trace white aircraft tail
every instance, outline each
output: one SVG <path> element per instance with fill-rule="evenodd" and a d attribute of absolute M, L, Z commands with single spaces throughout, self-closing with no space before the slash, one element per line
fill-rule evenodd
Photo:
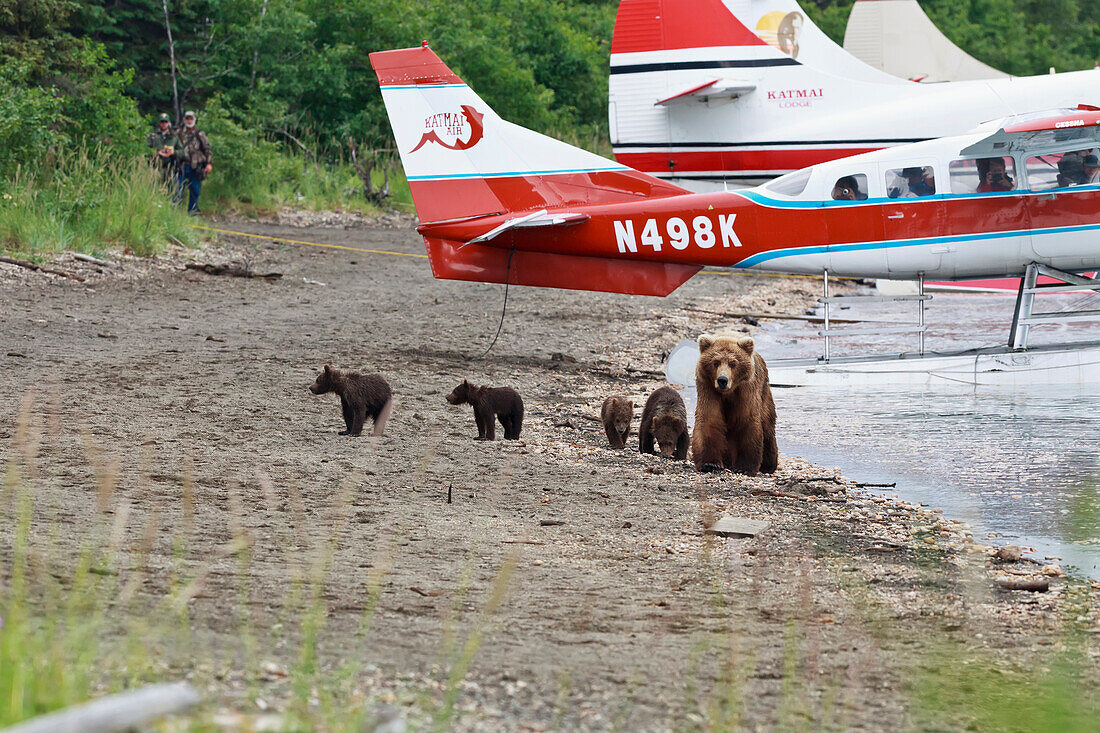
<path fill-rule="evenodd" d="M 849 17 L 844 40 L 844 49 L 873 67 L 900 78 L 928 83 L 1002 78 L 1010 76 L 974 58 L 958 47 L 940 31 L 915 0 L 857 0 Z"/>
<path fill-rule="evenodd" d="M 369 58 L 376 72 L 398 150 L 421 222 L 432 222 L 591 203 L 636 200 L 637 196 L 680 195 L 685 191 L 597 155 L 503 120 L 430 49 L 426 46 L 371 53 Z"/>

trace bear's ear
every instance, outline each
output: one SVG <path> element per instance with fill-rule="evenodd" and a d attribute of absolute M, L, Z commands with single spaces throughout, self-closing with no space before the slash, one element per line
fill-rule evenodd
<path fill-rule="evenodd" d="M 751 354 L 754 350 L 755 345 L 753 338 L 744 338 L 738 343 L 741 347 L 746 353 Z"/>
<path fill-rule="evenodd" d="M 634 403 L 632 400 L 627 403 L 630 409 L 633 410 L 634 408 Z"/>
<path fill-rule="evenodd" d="M 324 372 L 327 374 L 331 374 L 333 368 L 331 364 L 325 364 L 324 367 Z"/>
<path fill-rule="evenodd" d="M 710 334 L 701 334 L 698 338 L 698 343 L 700 351 L 704 351 L 710 348 L 713 344 L 715 340 L 714 336 Z"/>
<path fill-rule="evenodd" d="M 676 432 L 680 432 L 683 428 L 683 423 L 680 418 L 676 417 L 670 418 L 669 426 Z"/>

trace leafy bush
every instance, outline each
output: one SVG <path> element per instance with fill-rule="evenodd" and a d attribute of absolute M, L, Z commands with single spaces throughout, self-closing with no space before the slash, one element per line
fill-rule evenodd
<path fill-rule="evenodd" d="M 78 149 L 60 154 L 54 165 L 44 165 L 35 170 L 25 170 L 3 185 L 0 195 L 0 248 L 37 259 L 66 249 L 98 254 L 114 248 L 127 249 L 141 256 L 158 253 L 173 239 L 193 243 L 198 237 L 186 213 L 172 203 L 172 188 L 166 185 L 144 157 L 119 157 L 106 148 Z"/>
<path fill-rule="evenodd" d="M 0 60 L 0 176 L 10 178 L 21 165 L 42 160 L 49 151 L 58 149 L 68 141 L 67 136 L 58 130 L 55 123 L 60 114 L 61 101 L 47 90 L 28 85 L 31 67 L 25 62 Z"/>

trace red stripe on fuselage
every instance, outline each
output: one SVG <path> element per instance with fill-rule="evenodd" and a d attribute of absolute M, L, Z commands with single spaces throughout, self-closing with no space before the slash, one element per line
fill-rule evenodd
<path fill-rule="evenodd" d="M 806 208 L 774 207 L 758 203 L 739 193 L 687 194 L 662 198 L 626 197 L 620 190 L 614 200 L 585 205 L 582 201 L 600 197 L 600 191 L 583 192 L 582 187 L 593 173 L 538 177 L 540 186 L 574 192 L 568 211 L 586 214 L 589 220 L 569 226 L 549 226 L 508 230 L 478 247 L 646 262 L 659 262 L 684 265 L 731 266 L 758 254 L 812 247 L 1018 232 L 1027 237 L 1026 230 L 1100 224 L 1100 190 L 1059 192 L 1057 210 L 1044 206 L 1036 195 L 984 196 L 954 199 L 899 199 L 870 204 L 827 202 Z M 425 234 L 463 242 L 485 233 L 524 212 L 511 211 L 497 215 L 444 225 L 424 225 Z M 865 254 L 868 272 L 885 272 L 887 247 L 872 247 Z M 458 196 L 462 186 L 480 182 L 437 181 L 439 196 Z M 492 185 L 530 191 L 531 182 L 523 178 L 491 180 Z M 630 246 L 618 246 L 626 227 L 631 228 Z M 1031 253 L 1022 251 L 1010 259 L 1014 263 L 1027 261 Z M 734 237 L 722 236 L 722 221 L 731 226 Z M 969 245 L 965 240 L 954 243 L 962 257 Z M 468 209 L 456 212 L 456 217 L 476 213 Z M 620 223 L 620 238 L 616 236 L 615 221 Z M 713 233 L 712 240 L 697 233 Z"/>
<path fill-rule="evenodd" d="M 757 150 L 672 151 L 662 152 L 616 152 L 614 157 L 618 163 L 655 175 L 695 172 L 726 172 L 733 174 L 743 171 L 791 171 L 837 159 L 881 149 L 872 147 L 856 147 L 801 150 L 781 149 Z"/>

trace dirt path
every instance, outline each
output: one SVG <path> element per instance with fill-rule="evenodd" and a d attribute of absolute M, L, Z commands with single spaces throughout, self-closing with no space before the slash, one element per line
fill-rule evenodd
<path fill-rule="evenodd" d="M 818 288 L 810 281 L 702 273 L 667 299 L 513 288 L 501 339 L 486 359 L 476 359 L 496 332 L 503 295 L 499 286 L 433 280 L 425 259 L 229 238 L 226 247 L 194 255 L 207 262 L 246 258 L 255 272 L 283 272 L 275 282 L 211 276 L 174 267 L 76 284 L 35 275 L 1 280 L 0 457 L 33 463 L 37 524 L 80 538 L 96 523 L 96 472 L 119 466 L 111 507 L 130 503 L 126 554 L 141 558 L 142 542 L 150 549 L 139 595 L 165 594 L 174 563 L 209 574 L 188 609 L 192 649 L 165 649 L 168 674 L 191 674 L 221 709 L 282 708 L 291 696 L 304 616 L 294 611 L 318 556 L 324 569 L 319 664 L 327 671 L 349 660 L 366 665 L 347 683 L 364 706 L 392 699 L 415 721 L 439 706 L 473 631 L 483 635 L 458 694 L 452 727 L 476 729 L 572 728 L 646 730 L 739 724 L 751 729 L 802 727 L 876 730 L 927 725 L 913 690 L 924 656 L 946 644 L 983 664 L 1041 654 L 1060 643 L 1068 603 L 1084 627 L 1096 626 L 1096 603 L 1055 578 L 1053 592 L 1040 595 L 995 591 L 984 556 L 958 524 L 852 493 L 835 501 L 750 495 L 832 474 L 785 456 L 776 479 L 698 475 L 687 466 L 637 454 L 636 429 L 626 452 L 610 451 L 595 419 L 607 393 L 633 394 L 637 408 L 656 385 L 667 349 L 702 330 L 744 326 L 685 309 L 803 311 Z M 382 373 L 395 389 L 395 414 L 384 439 L 345 438 L 334 396 L 315 397 L 306 389 L 324 363 Z M 447 406 L 443 397 L 462 379 L 518 388 L 528 407 L 521 441 L 478 443 L 470 409 Z M 249 232 L 362 248 L 422 254 L 420 239 L 409 229 L 306 230 L 248 225 Z M 701 523 L 718 513 L 770 520 L 772 527 L 754 539 L 705 539 Z M 14 449 L 19 403 L 32 394 L 31 424 L 42 437 L 38 450 Z M 250 539 L 249 561 L 217 555 L 234 536 Z M 38 534 L 44 555 L 57 551 L 56 534 Z M 1085 635 L 1095 662 L 1098 634 Z M 188 511 L 189 477 L 193 477 L 193 518 Z M 376 610 L 370 592 L 381 579 Z"/>

